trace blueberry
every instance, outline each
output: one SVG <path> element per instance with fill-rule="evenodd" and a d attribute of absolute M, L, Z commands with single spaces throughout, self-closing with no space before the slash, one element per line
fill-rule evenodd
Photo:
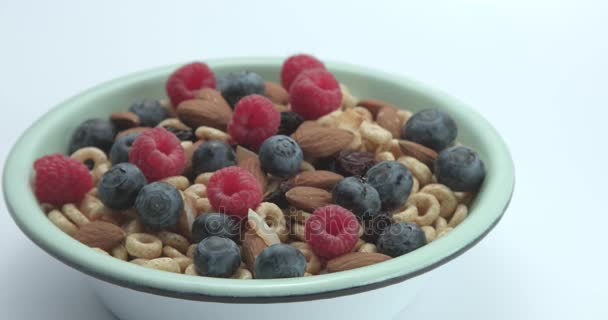
<path fill-rule="evenodd" d="M 110 159 L 112 164 L 116 164 L 126 162 L 130 161 L 129 160 L 128 154 L 134 141 L 138 137 L 140 133 L 134 132 L 123 136 L 116 140 L 112 146 L 109 152 Z"/>
<path fill-rule="evenodd" d="M 233 275 L 239 267 L 241 263 L 240 249 L 235 242 L 229 239 L 216 236 L 211 236 L 199 242 L 194 253 L 193 259 L 195 268 L 198 274 L 203 276 L 227 278 Z"/>
<path fill-rule="evenodd" d="M 382 233 L 378 239 L 377 244 L 378 252 L 385 254 L 392 257 L 397 257 L 408 253 L 426 244 L 426 238 L 425 234 L 421 228 L 415 224 L 402 222 L 403 223 L 393 224 Z"/>
<path fill-rule="evenodd" d="M 135 203 L 135 207 L 140 221 L 146 226 L 154 230 L 160 230 L 172 226 L 176 224 L 184 208 L 183 200 L 179 191 L 173 186 L 164 182 L 153 182 L 143 187 L 137 196 Z"/>
<path fill-rule="evenodd" d="M 106 172 L 101 177 L 98 184 L 98 195 L 103 204 L 109 208 L 116 210 L 124 210 L 133 206 L 139 192 L 147 183 L 145 176 L 138 167 L 130 163 L 121 163 L 113 166 Z"/>
<path fill-rule="evenodd" d="M 166 109 L 161 105 L 159 101 L 155 100 L 150 100 L 144 99 L 139 101 L 135 102 L 130 106 L 128 110 L 133 113 L 134 113 L 139 117 L 141 126 L 149 127 L 153 127 L 157 126 L 160 122 L 168 117 L 168 113 Z"/>
<path fill-rule="evenodd" d="M 69 153 L 72 153 L 83 147 L 90 147 L 88 146 L 96 147 L 106 152 L 110 149 L 114 141 L 116 131 L 112 123 L 106 119 L 95 118 L 87 120 L 80 124 L 73 133 L 69 146 Z"/>
<path fill-rule="evenodd" d="M 410 118 L 402 129 L 401 135 L 403 139 L 409 140 L 428 147 L 437 151 L 441 151 L 454 142 L 458 132 L 457 127 L 454 121 L 449 115 L 434 109 L 428 109 L 417 112 Z"/>
<path fill-rule="evenodd" d="M 362 221 L 362 224 L 364 229 L 364 233 L 362 237 L 363 240 L 370 243 L 377 243 L 378 238 L 386 229 L 390 227 L 392 223 L 391 214 L 386 211 L 381 211 L 370 219 Z"/>
<path fill-rule="evenodd" d="M 306 257 L 297 249 L 289 244 L 278 243 L 270 246 L 262 251 L 255 260 L 254 267 L 255 278 L 260 279 L 303 277 L 306 267 Z"/>
<path fill-rule="evenodd" d="M 264 95 L 265 85 L 263 78 L 256 73 L 249 71 L 242 71 L 240 72 L 233 72 L 226 75 L 218 80 L 218 88 L 224 98 L 230 105 L 233 108 L 241 98 L 253 94 Z"/>
<path fill-rule="evenodd" d="M 192 239 L 195 244 L 211 236 L 215 236 L 232 239 L 233 240 L 238 239 L 239 235 L 239 224 L 231 217 L 223 213 L 206 213 L 208 214 L 199 215 L 192 224 Z"/>
<path fill-rule="evenodd" d="M 193 170 L 195 175 L 207 172 L 213 172 L 222 168 L 236 165 L 236 155 L 234 150 L 227 143 L 220 141 L 212 140 L 201 145 L 196 149 L 193 155 L 192 162 Z"/>
<path fill-rule="evenodd" d="M 277 134 L 284 135 L 288 136 L 295 132 L 299 126 L 303 123 L 304 119 L 298 114 L 294 112 L 280 112 L 281 120 L 279 128 Z"/>
<path fill-rule="evenodd" d="M 334 187 L 332 191 L 332 199 L 333 203 L 337 204 L 351 211 L 361 219 L 369 219 L 378 213 L 381 207 L 380 197 L 377 191 L 371 186 L 359 177 L 347 177 L 338 182 Z"/>
<path fill-rule="evenodd" d="M 435 174 L 439 183 L 446 185 L 454 191 L 465 192 L 477 190 L 483 181 L 485 176 L 485 167 L 483 162 L 475 151 L 463 146 L 456 146 L 444 150 L 440 152 L 438 157 L 435 162 Z"/>
<path fill-rule="evenodd" d="M 265 140 L 259 148 L 259 156 L 262 168 L 266 172 L 278 177 L 290 177 L 298 173 L 303 159 L 303 154 L 302 150 L 295 140 L 289 137 L 282 135 L 275 135 Z"/>
<path fill-rule="evenodd" d="M 368 183 L 377 190 L 381 200 L 383 210 L 391 211 L 401 206 L 407 199 L 411 191 L 413 181 L 411 173 L 406 166 L 396 161 L 384 161 L 377 164 L 368 170 L 365 177 L 366 177 Z"/>

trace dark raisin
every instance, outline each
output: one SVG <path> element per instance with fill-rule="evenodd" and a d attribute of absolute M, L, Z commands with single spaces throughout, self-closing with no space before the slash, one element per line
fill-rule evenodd
<path fill-rule="evenodd" d="M 364 233 L 362 237 L 364 241 L 372 243 L 376 243 L 378 238 L 392 223 L 391 219 L 391 215 L 386 211 L 382 211 L 368 219 L 361 222 L 364 229 Z"/>
<path fill-rule="evenodd" d="M 279 128 L 277 134 L 280 135 L 290 135 L 295 132 L 297 128 L 301 125 L 304 120 L 300 115 L 294 112 L 280 112 L 281 120 Z"/>
<path fill-rule="evenodd" d="M 164 128 L 175 135 L 179 140 L 184 141 L 194 141 L 195 136 L 192 130 L 185 130 L 172 127 L 169 126 L 165 126 Z"/>
<path fill-rule="evenodd" d="M 283 181 L 275 191 L 271 192 L 264 198 L 263 202 L 270 202 L 275 204 L 281 208 L 283 209 L 289 207 L 289 204 L 286 198 L 285 193 L 290 190 L 292 186 L 290 182 L 285 181 L 284 183 Z"/>
<path fill-rule="evenodd" d="M 319 159 L 315 162 L 315 169 L 318 170 L 324 170 L 329 171 L 336 172 L 336 161 L 335 157 L 332 156 Z"/>
<path fill-rule="evenodd" d="M 344 150 L 339 153 L 336 159 L 336 168 L 337 172 L 345 176 L 364 176 L 368 169 L 369 169 L 377 163 L 374 159 L 374 154 L 367 152 L 356 151 L 348 150 Z"/>

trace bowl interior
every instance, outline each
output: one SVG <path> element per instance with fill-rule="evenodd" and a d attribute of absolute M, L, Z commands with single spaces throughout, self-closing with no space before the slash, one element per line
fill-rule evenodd
<path fill-rule="evenodd" d="M 51 153 L 66 152 L 70 136 L 77 125 L 86 119 L 94 117 L 107 117 L 112 111 L 125 111 L 134 100 L 145 98 L 156 99 L 165 98 L 164 83 L 168 75 L 177 66 L 169 66 L 124 77 L 93 88 L 63 103 L 41 118 L 25 132 L 13 148 L 7 160 L 4 172 L 4 192 L 9 209 L 20 228 L 35 242 L 52 255 L 83 272 L 114 283 L 150 292 L 187 298 L 212 299 L 216 297 L 258 298 L 313 297 L 333 292 L 338 295 L 359 290 L 365 290 L 403 280 L 434 268 L 466 250 L 484 236 L 500 218 L 510 199 L 514 183 L 513 164 L 504 142 L 492 127 L 474 111 L 450 97 L 413 81 L 361 67 L 331 62 L 326 64 L 341 83 L 346 84 L 354 95 L 360 98 L 376 98 L 388 101 L 402 108 L 413 111 L 431 107 L 447 111 L 459 126 L 458 141 L 477 150 L 486 164 L 487 176 L 478 196 L 470 209 L 470 216 L 452 232 L 443 238 L 406 255 L 377 265 L 334 274 L 295 279 L 255 280 L 248 281 L 184 276 L 146 269 L 99 254 L 72 239 L 49 222 L 38 207 L 29 183 L 32 173 L 31 166 L 36 158 Z M 267 80 L 278 81 L 282 59 L 267 58 L 229 59 L 208 61 L 218 76 L 234 71 L 249 70 L 259 73 Z"/>

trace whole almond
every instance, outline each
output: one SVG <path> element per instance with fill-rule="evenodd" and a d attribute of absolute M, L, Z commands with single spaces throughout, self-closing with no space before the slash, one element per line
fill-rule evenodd
<path fill-rule="evenodd" d="M 417 159 L 427 165 L 432 171 L 434 161 L 439 157 L 437 152 L 427 147 L 417 143 L 405 140 L 400 140 L 399 145 L 401 150 L 404 155 L 413 157 Z"/>
<path fill-rule="evenodd" d="M 283 105 L 287 105 L 289 101 L 289 95 L 287 91 L 279 84 L 274 82 L 269 81 L 265 81 L 265 88 L 264 95 L 276 104 Z"/>
<path fill-rule="evenodd" d="M 106 222 L 97 220 L 81 226 L 74 236 L 75 239 L 88 246 L 94 248 L 99 248 L 106 251 L 110 250 L 123 241 L 125 237 L 125 232 L 119 226 Z"/>
<path fill-rule="evenodd" d="M 256 155 L 256 157 L 250 157 L 238 162 L 238 166 L 245 169 L 251 173 L 256 179 L 259 182 L 263 192 L 265 191 L 268 183 L 268 178 L 266 174 L 262 171 L 260 162 Z"/>
<path fill-rule="evenodd" d="M 254 266 L 255 260 L 260 253 L 268 246 L 261 237 L 260 238 L 254 230 L 247 230 L 244 234 L 242 242 L 242 254 L 243 260 L 250 270 L 254 270 Z"/>
<path fill-rule="evenodd" d="M 323 189 L 311 187 L 302 186 L 292 188 L 285 194 L 288 201 L 292 206 L 311 212 L 320 207 L 322 207 L 331 203 L 331 193 Z"/>
<path fill-rule="evenodd" d="M 388 106 L 392 107 L 396 109 L 398 109 L 396 107 L 389 103 L 385 101 L 378 99 L 367 99 L 365 100 L 360 100 L 357 104 L 357 106 L 360 106 L 365 108 L 370 111 L 374 118 L 376 118 L 378 113 L 383 107 Z"/>
<path fill-rule="evenodd" d="M 132 128 L 140 126 L 140 121 L 139 116 L 134 113 L 130 112 L 113 112 L 110 117 L 111 122 L 113 123 L 117 130 L 121 131 Z"/>
<path fill-rule="evenodd" d="M 326 268 L 329 273 L 344 271 L 371 265 L 391 259 L 391 257 L 380 253 L 370 252 L 351 252 L 333 259 L 327 262 Z"/>
<path fill-rule="evenodd" d="M 378 113 L 376 117 L 376 121 L 378 125 L 391 132 L 393 138 L 399 138 L 401 133 L 401 126 L 402 120 L 398 113 L 398 109 L 388 105 L 381 108 Z"/>
<path fill-rule="evenodd" d="M 178 117 L 182 122 L 190 127 L 195 128 L 202 126 L 206 126 L 225 131 L 232 116 L 232 111 L 228 105 L 223 103 L 218 103 L 211 100 L 191 99 L 180 103 L 177 108 L 177 113 Z"/>
<path fill-rule="evenodd" d="M 333 172 L 329 171 L 319 170 L 314 171 L 305 171 L 300 173 L 291 179 L 289 183 L 293 186 L 305 186 L 318 188 L 327 190 L 331 191 L 335 184 L 344 178 L 343 176 Z"/>
<path fill-rule="evenodd" d="M 304 122 L 296 131 L 292 136 L 303 150 L 305 157 L 310 158 L 320 158 L 330 156 L 335 154 L 349 146 L 354 138 L 354 133 L 345 130 L 334 128 L 323 127 L 317 124 L 312 124 L 308 122 Z"/>

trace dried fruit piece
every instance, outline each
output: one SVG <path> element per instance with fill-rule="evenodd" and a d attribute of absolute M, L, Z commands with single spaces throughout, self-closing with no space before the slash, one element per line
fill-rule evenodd
<path fill-rule="evenodd" d="M 368 169 L 374 166 L 376 163 L 374 154 L 368 152 L 360 151 L 346 150 L 340 152 L 336 158 L 336 170 L 345 176 L 364 176 Z"/>

